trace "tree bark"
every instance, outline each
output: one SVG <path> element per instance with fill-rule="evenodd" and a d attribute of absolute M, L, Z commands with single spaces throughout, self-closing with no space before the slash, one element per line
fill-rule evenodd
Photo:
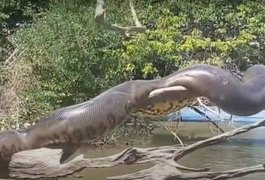
<path fill-rule="evenodd" d="M 259 165 L 243 168 L 226 171 L 217 172 L 213 172 L 206 168 L 200 169 L 192 168 L 183 166 L 177 163 L 179 159 L 199 149 L 215 144 L 219 143 L 228 138 L 236 135 L 241 134 L 261 126 L 265 126 L 265 120 L 253 124 L 244 126 L 231 131 L 210 138 L 184 147 L 176 146 L 168 146 L 148 148 L 129 148 L 120 153 L 106 157 L 96 158 L 86 158 L 82 155 L 77 156 L 72 160 L 64 164 L 60 164 L 60 160 L 62 153 L 62 149 L 52 149 L 44 148 L 19 152 L 13 155 L 8 167 L 8 176 L 14 178 L 41 178 L 60 177 L 75 173 L 85 168 L 93 167 L 102 168 L 116 166 L 120 164 L 124 164 L 128 165 L 136 163 L 154 163 L 155 165 L 148 169 L 139 171 L 135 173 L 109 178 L 112 179 L 157 179 L 157 177 L 164 179 L 169 179 L 173 177 L 179 179 L 199 179 L 203 178 L 210 179 L 226 179 L 234 177 L 238 177 L 257 172 L 264 172 L 264 165 Z M 189 171 L 187 172 L 182 172 L 181 170 Z M 0 171 L 0 175 L 3 176 L 3 175 Z"/>

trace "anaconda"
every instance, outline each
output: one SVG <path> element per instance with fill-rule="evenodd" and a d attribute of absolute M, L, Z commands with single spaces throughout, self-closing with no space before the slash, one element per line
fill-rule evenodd
<path fill-rule="evenodd" d="M 247 115 L 252 114 L 264 109 L 265 95 L 265 89 L 264 66 L 255 66 L 249 69 L 245 74 L 243 83 L 236 79 L 228 72 L 220 68 L 208 65 L 197 65 L 179 71 L 169 76 L 156 80 L 141 80 L 129 81 L 116 86 L 106 91 L 94 98 L 86 102 L 79 104 L 59 109 L 41 119 L 33 126 L 24 130 L 16 131 L 12 130 L 6 131 L 0 133 L 0 158 L 5 159 L 10 158 L 13 153 L 23 150 L 39 148 L 50 144 L 63 143 L 77 143 L 98 137 L 111 130 L 129 118 L 131 114 L 142 112 L 146 114 L 153 115 L 168 113 L 184 106 L 192 99 L 201 96 L 206 97 L 223 109 L 232 114 L 241 115 Z M 165 103 L 171 104 L 167 107 Z M 157 108 L 157 105 L 163 106 Z"/>
<path fill-rule="evenodd" d="M 195 65 L 181 70 L 177 72 L 172 74 L 171 77 L 167 77 L 167 82 L 170 83 L 174 82 L 175 86 L 178 87 L 178 86 L 185 87 L 189 90 L 191 94 L 196 94 L 196 97 L 202 96 L 207 98 L 213 103 L 225 111 L 233 115 L 246 116 L 255 114 L 265 109 L 265 65 L 255 65 L 251 67 L 244 73 L 243 79 L 244 80 L 240 81 L 233 76 L 227 71 L 221 68 L 215 66 L 202 64 L 200 65 Z M 174 91 L 176 96 L 179 92 L 179 90 L 174 90 L 173 86 L 167 88 L 157 89 L 150 93 L 150 97 L 154 97 L 158 95 L 162 96 L 161 95 L 169 93 L 174 93 Z"/>
<path fill-rule="evenodd" d="M 12 154 L 19 151 L 39 148 L 58 143 L 62 144 L 66 143 L 77 144 L 83 141 L 94 139 L 113 129 L 120 124 L 129 118 L 130 118 L 131 114 L 136 113 L 139 109 L 143 109 L 151 103 L 166 102 L 168 99 L 162 95 L 155 98 L 148 98 L 150 92 L 156 89 L 166 87 L 170 87 L 170 83 L 166 83 L 166 78 L 155 80 L 140 80 L 128 81 L 112 88 L 106 91 L 94 98 L 86 102 L 79 104 L 59 109 L 42 118 L 33 126 L 23 130 L 17 131 L 13 130 L 1 132 L 0 135 L 0 159 L 9 160 Z M 193 96 L 187 91 L 184 90 L 174 97 L 180 100 L 184 100 Z"/>

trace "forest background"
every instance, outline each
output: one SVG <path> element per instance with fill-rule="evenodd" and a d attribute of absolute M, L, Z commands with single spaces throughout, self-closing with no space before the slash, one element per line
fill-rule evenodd
<path fill-rule="evenodd" d="M 0 124 L 1 130 L 12 128 L 18 129 L 34 122 L 46 113 L 58 108 L 86 101 L 113 86 L 130 79 L 152 79 L 165 76 L 179 69 L 193 64 L 204 63 L 215 65 L 232 70 L 236 74 L 238 70 L 243 71 L 250 66 L 257 63 L 265 64 L 265 2 L 261 0 L 194 0 L 184 1 L 164 0 L 160 1 L 154 0 L 135 0 L 134 5 L 140 22 L 147 27 L 146 32 L 137 34 L 132 38 L 125 37 L 101 27 L 94 20 L 96 1 L 82 0 L 71 1 L 67 0 L 2 0 L 0 4 Z M 107 13 L 106 21 L 124 26 L 133 25 L 133 21 L 128 2 L 119 0 L 106 0 Z"/>

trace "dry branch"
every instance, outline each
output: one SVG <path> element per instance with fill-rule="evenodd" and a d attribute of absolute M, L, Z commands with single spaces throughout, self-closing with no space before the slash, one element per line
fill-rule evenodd
<path fill-rule="evenodd" d="M 263 121 L 259 121 L 250 125 L 246 125 L 242 127 L 238 128 L 235 129 L 229 132 L 224 133 L 213 137 L 202 141 L 199 141 L 195 143 L 185 147 L 180 151 L 176 151 L 175 158 L 173 159 L 177 160 L 186 155 L 198 149 L 204 148 L 204 147 L 219 143 L 229 138 L 249 131 L 258 127 L 265 126 L 265 120 L 261 120 Z"/>
<path fill-rule="evenodd" d="M 157 180 L 164 179 L 179 179 L 183 180 L 198 179 L 206 179 L 219 180 L 223 180 L 236 177 L 241 177 L 250 174 L 254 173 L 263 172 L 265 171 L 264 165 L 257 165 L 244 168 L 240 168 L 227 171 L 213 172 L 199 172 L 183 173 L 175 168 L 174 167 L 162 164 L 158 164 L 148 169 L 129 174 L 118 176 L 108 178 L 108 179 L 115 180 L 130 180 L 137 179 L 137 180 L 141 179 L 145 180 L 150 179 L 154 180 L 157 179 Z"/>
<path fill-rule="evenodd" d="M 201 115 L 205 117 L 207 119 L 204 121 L 208 122 L 213 125 L 216 129 L 222 133 L 226 132 L 214 121 L 208 116 L 202 112 L 197 108 L 194 106 L 192 107 L 191 107 L 194 111 Z"/>
<path fill-rule="evenodd" d="M 137 177 L 137 179 L 156 179 L 153 177 L 165 177 L 162 179 L 173 177 L 177 177 L 181 179 L 196 179 L 201 178 L 222 179 L 243 176 L 252 173 L 265 171 L 263 165 L 258 165 L 250 167 L 220 172 L 207 172 L 208 169 L 199 169 L 184 167 L 177 163 L 180 158 L 198 149 L 218 143 L 228 138 L 251 130 L 258 127 L 265 125 L 265 120 L 236 129 L 230 132 L 224 133 L 219 135 L 187 146 L 183 148 L 179 146 L 170 146 L 147 148 L 129 148 L 120 153 L 110 156 L 99 158 L 86 158 L 82 155 L 77 156 L 72 160 L 64 164 L 60 164 L 60 161 L 62 150 L 58 149 L 54 150 L 45 148 L 20 152 L 13 155 L 10 163 L 9 164 L 9 176 L 19 178 L 30 178 L 53 177 L 57 177 L 69 175 L 89 167 L 112 167 L 120 164 L 124 164 L 128 165 L 136 163 L 152 163 L 157 164 L 149 169 L 130 174 L 112 178 L 127 179 L 133 179 L 133 177 Z M 186 170 L 192 172 L 182 172 L 179 170 Z M 167 171 L 162 170 L 166 167 Z"/>
<path fill-rule="evenodd" d="M 106 22 L 105 17 L 106 16 L 105 11 L 105 4 L 104 0 L 97 0 L 97 4 L 95 14 L 95 20 L 98 24 L 102 25 L 105 29 L 111 30 L 121 34 L 127 37 L 129 37 L 134 34 L 140 33 L 144 33 L 146 31 L 146 27 L 141 25 L 141 24 L 138 19 L 132 2 L 131 0 L 129 2 L 130 7 L 135 24 L 135 26 L 129 26 L 125 27 L 114 24 L 113 24 Z"/>
<path fill-rule="evenodd" d="M 79 171 L 85 168 L 93 167 L 94 168 L 103 168 L 116 166 L 120 164 L 124 164 L 143 163 L 162 161 L 170 160 L 172 157 L 172 153 L 178 148 L 175 146 L 164 147 L 152 148 L 143 149 L 145 148 L 131 148 L 127 149 L 120 153 L 110 156 L 99 158 L 86 158 L 82 155 L 77 156 L 72 160 L 64 164 L 60 164 L 60 160 L 62 153 L 62 149 L 52 149 L 44 148 L 26 151 L 19 152 L 13 155 L 10 163 L 9 164 L 9 173 L 10 177 L 21 178 L 30 178 L 57 177 L 69 175 Z M 206 169 L 201 169 L 187 168 L 181 165 L 175 164 L 179 169 L 197 171 L 201 171 Z"/>
<path fill-rule="evenodd" d="M 196 98 L 197 102 L 198 100 L 199 105 L 206 109 L 215 115 L 223 120 L 225 120 L 225 118 L 220 115 L 220 110 L 219 106 L 218 109 L 219 113 L 216 112 L 210 108 L 205 104 L 202 102 L 201 98 Z"/>

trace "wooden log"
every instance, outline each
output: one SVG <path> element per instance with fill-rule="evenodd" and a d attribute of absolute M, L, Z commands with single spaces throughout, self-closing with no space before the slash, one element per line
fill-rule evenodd
<path fill-rule="evenodd" d="M 192 168 L 183 166 L 177 163 L 179 159 L 199 149 L 221 142 L 225 139 L 251 130 L 258 127 L 265 125 L 265 120 L 249 125 L 247 125 L 229 132 L 224 133 L 213 137 L 184 147 L 176 146 L 167 146 L 148 148 L 129 148 L 120 153 L 105 157 L 97 158 L 84 158 L 84 155 L 80 155 L 66 163 L 60 165 L 60 161 L 62 154 L 62 149 L 54 149 L 44 148 L 19 152 L 13 155 L 8 167 L 8 171 L 2 173 L 8 172 L 8 176 L 12 178 L 42 178 L 61 177 L 78 172 L 83 169 L 91 167 L 95 168 L 103 168 L 116 166 L 120 164 L 124 164 L 128 165 L 136 163 L 152 163 L 157 164 L 152 168 L 140 171 L 135 174 L 120 176 L 117 178 L 130 179 L 134 176 L 139 176 L 139 179 L 150 179 L 160 173 L 161 177 L 180 177 L 184 179 L 202 177 L 216 179 L 222 179 L 241 176 L 257 172 L 264 172 L 264 166 L 260 165 L 227 171 L 217 172 L 208 172 L 209 169 L 204 168 L 200 169 Z M 166 172 L 162 170 L 158 171 L 159 166 L 170 166 L 172 169 Z M 181 172 L 181 170 L 191 171 L 189 172 Z M 1 177 L 5 175 L 0 173 Z"/>
<path fill-rule="evenodd" d="M 257 165 L 244 168 L 240 168 L 227 171 L 213 172 L 192 172 L 184 173 L 171 166 L 158 164 L 148 169 L 129 174 L 118 176 L 108 178 L 108 179 L 115 180 L 131 180 L 135 179 L 140 180 L 147 180 L 154 179 L 152 180 L 158 179 L 156 180 L 165 179 L 178 179 L 183 180 L 200 179 L 198 180 L 204 179 L 219 180 L 223 180 L 237 177 L 241 177 L 250 174 L 260 172 L 265 172 L 265 170 L 264 165 Z"/>

